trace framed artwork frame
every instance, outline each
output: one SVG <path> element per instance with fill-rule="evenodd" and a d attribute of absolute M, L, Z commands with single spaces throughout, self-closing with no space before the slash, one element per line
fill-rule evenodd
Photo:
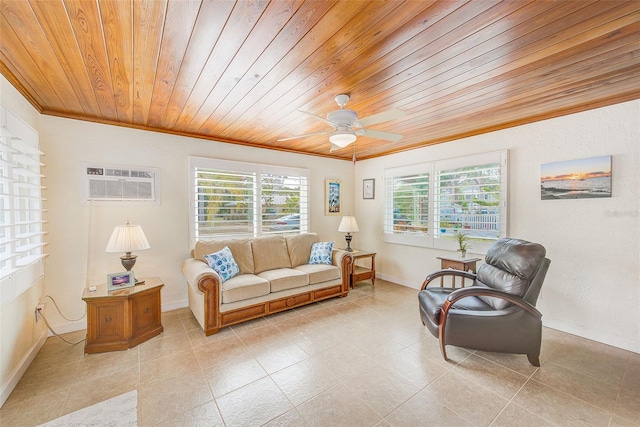
<path fill-rule="evenodd" d="M 363 199 L 375 199 L 375 181 L 374 177 L 369 179 L 363 179 Z"/>
<path fill-rule="evenodd" d="M 135 280 L 133 274 L 133 272 L 129 271 L 124 272 L 108 274 L 107 277 L 107 290 L 112 291 L 124 289 L 129 288 L 135 286 Z"/>
<path fill-rule="evenodd" d="M 342 185 L 340 180 L 330 179 L 325 180 L 325 215 L 341 215 L 342 213 L 341 203 L 342 197 Z"/>

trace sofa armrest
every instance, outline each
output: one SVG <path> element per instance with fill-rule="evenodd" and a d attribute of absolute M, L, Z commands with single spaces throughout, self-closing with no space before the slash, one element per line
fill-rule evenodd
<path fill-rule="evenodd" d="M 182 262 L 182 272 L 186 279 L 189 285 L 197 289 L 204 294 L 204 329 L 205 335 L 211 335 L 218 332 L 219 328 L 220 299 L 221 285 L 222 281 L 220 277 L 209 265 L 202 261 L 193 258 L 189 258 Z"/>
<path fill-rule="evenodd" d="M 198 289 L 198 284 L 203 277 L 207 276 L 213 276 L 213 278 L 219 282 L 221 282 L 221 278 L 209 265 L 202 261 L 197 259 L 189 258 L 184 260 L 182 264 L 182 272 L 188 283 L 193 285 Z"/>
<path fill-rule="evenodd" d="M 339 267 L 341 272 L 342 286 L 342 296 L 348 295 L 350 288 L 350 278 L 352 270 L 353 263 L 353 259 L 349 252 L 341 249 L 335 249 L 334 247 L 332 254 L 332 259 L 333 265 Z"/>

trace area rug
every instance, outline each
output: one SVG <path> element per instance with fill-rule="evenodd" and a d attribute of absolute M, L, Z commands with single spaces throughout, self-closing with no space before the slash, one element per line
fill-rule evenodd
<path fill-rule="evenodd" d="M 96 404 L 66 415 L 41 425 L 38 427 L 83 427 L 87 426 L 104 427 L 135 427 L 137 424 L 137 391 L 134 390 Z"/>

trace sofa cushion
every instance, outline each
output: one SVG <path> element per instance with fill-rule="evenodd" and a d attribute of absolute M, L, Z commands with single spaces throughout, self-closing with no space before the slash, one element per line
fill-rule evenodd
<path fill-rule="evenodd" d="M 204 255 L 204 257 L 209 265 L 221 278 L 223 282 L 235 276 L 239 273 L 239 268 L 228 246 L 226 246 L 218 252 Z"/>
<path fill-rule="evenodd" d="M 254 274 L 254 264 L 251 243 L 251 239 L 226 239 L 224 240 L 200 241 L 196 242 L 194 254 L 194 258 L 207 262 L 203 255 L 214 253 L 222 249 L 226 246 L 228 246 L 239 268 L 241 274 Z"/>
<path fill-rule="evenodd" d="M 332 265 L 332 253 L 334 242 L 317 242 L 312 245 L 311 253 L 309 259 L 308 264 L 325 264 Z"/>
<path fill-rule="evenodd" d="M 261 273 L 265 271 L 284 268 L 291 268 L 291 264 L 286 242 L 283 236 L 269 236 L 251 239 L 251 245 L 253 254 L 255 274 Z"/>
<path fill-rule="evenodd" d="M 240 274 L 226 281 L 222 285 L 222 303 L 229 303 L 270 294 L 270 286 L 268 281 L 253 274 Z"/>
<path fill-rule="evenodd" d="M 296 288 L 308 285 L 309 283 L 309 279 L 307 274 L 298 270 L 287 268 L 269 270 L 258 274 L 259 277 L 269 281 L 271 292 L 278 292 L 284 290 Z"/>
<path fill-rule="evenodd" d="M 332 265 L 320 264 L 306 264 L 298 266 L 294 268 L 305 273 L 309 276 L 309 284 L 315 284 L 324 282 L 332 280 L 339 280 L 341 277 L 340 269 L 336 266 Z"/>
<path fill-rule="evenodd" d="M 301 234 L 291 235 L 285 237 L 292 268 L 308 263 L 311 252 L 312 245 L 319 241 L 318 235 L 315 233 L 305 233 Z"/>

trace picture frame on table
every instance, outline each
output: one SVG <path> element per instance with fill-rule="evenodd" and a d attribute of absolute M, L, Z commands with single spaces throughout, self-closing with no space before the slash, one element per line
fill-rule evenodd
<path fill-rule="evenodd" d="M 363 179 L 363 199 L 375 199 L 375 179 L 371 178 L 372 179 Z"/>
<path fill-rule="evenodd" d="M 136 286 L 135 285 L 135 278 L 134 280 L 133 272 L 129 271 L 124 272 L 108 274 L 107 277 L 107 290 L 112 291 L 124 289 Z"/>
<path fill-rule="evenodd" d="M 341 181 L 333 179 L 327 179 L 325 183 L 326 183 L 325 197 L 325 215 L 341 215 L 342 211 L 341 206 Z"/>

